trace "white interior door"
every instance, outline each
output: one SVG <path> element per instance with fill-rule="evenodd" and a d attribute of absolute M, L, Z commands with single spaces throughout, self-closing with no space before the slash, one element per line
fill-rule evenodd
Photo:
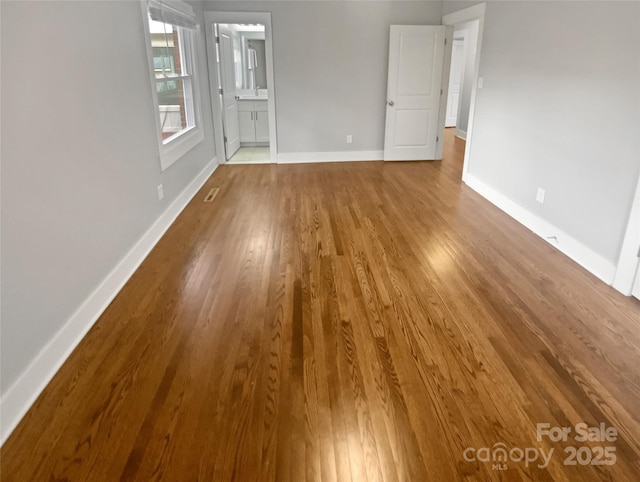
<path fill-rule="evenodd" d="M 390 31 L 390 40 L 384 156 L 384 160 L 425 160 L 436 159 L 437 146 L 439 133 L 439 113 L 446 27 L 442 26 L 404 26 L 392 25 Z"/>
<path fill-rule="evenodd" d="M 219 26 L 218 36 L 219 35 L 220 66 L 224 130 L 226 159 L 229 160 L 240 147 L 240 135 L 237 99 L 233 50 L 233 41 L 231 31 L 223 27 Z"/>
<path fill-rule="evenodd" d="M 447 106 L 447 111 L 445 127 L 455 127 L 457 122 L 457 117 L 460 97 L 462 90 L 462 82 L 465 64 L 464 45 L 464 39 L 454 39 L 452 48 L 451 69 L 449 84 Z"/>

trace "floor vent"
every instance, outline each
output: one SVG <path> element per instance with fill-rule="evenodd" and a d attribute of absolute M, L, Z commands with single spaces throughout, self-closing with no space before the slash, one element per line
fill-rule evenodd
<path fill-rule="evenodd" d="M 218 193 L 219 192 L 219 188 L 212 188 L 204 199 L 204 202 L 212 202 Z"/>

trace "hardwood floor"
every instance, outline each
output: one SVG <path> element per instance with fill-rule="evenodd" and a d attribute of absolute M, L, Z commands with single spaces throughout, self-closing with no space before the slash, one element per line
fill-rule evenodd
<path fill-rule="evenodd" d="M 460 183 L 463 143 L 447 131 L 445 161 L 436 162 L 221 166 L 209 180 L 83 340 L 2 448 L 2 481 L 340 481 L 438 481 L 477 480 L 640 481 L 640 301 L 622 297 Z M 536 439 L 537 422 L 560 427 L 603 423 L 620 431 L 615 442 L 576 442 L 572 431 L 567 442 Z M 499 442 L 509 449 L 555 450 L 546 469 L 519 459 L 515 450 L 502 471 L 484 461 L 482 447 L 496 448 Z M 602 446 L 615 446 L 616 464 L 563 466 L 568 446 L 587 447 L 576 460 L 602 456 Z M 212 187 L 221 188 L 213 203 L 202 202 Z"/>

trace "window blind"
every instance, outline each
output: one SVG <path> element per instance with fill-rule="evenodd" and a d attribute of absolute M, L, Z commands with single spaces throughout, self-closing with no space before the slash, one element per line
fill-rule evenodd
<path fill-rule="evenodd" d="M 188 4 L 179 0 L 148 0 L 148 7 L 149 13 L 152 20 L 177 26 L 189 29 L 195 29 L 197 26 L 196 17 L 193 8 Z"/>

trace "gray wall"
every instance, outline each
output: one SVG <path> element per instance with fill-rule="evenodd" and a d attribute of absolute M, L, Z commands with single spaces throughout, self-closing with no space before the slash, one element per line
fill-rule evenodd
<path fill-rule="evenodd" d="M 465 66 L 462 90 L 460 97 L 460 103 L 456 125 L 457 129 L 466 133 L 468 125 L 472 87 L 473 81 L 478 34 L 478 28 L 479 20 L 467 22 L 455 26 L 456 31 L 461 30 L 467 30 L 467 34 L 465 42 Z"/>
<path fill-rule="evenodd" d="M 484 88 L 478 91 L 469 172 L 516 203 L 558 227 L 612 263 L 617 263 L 640 167 L 640 14 L 640 2 L 506 2 L 491 1 L 487 5 L 479 75 L 484 78 Z M 444 2 L 445 15 L 475 3 Z M 547 191 L 544 205 L 535 201 L 536 187 L 543 187 Z"/>
<path fill-rule="evenodd" d="M 477 1 L 471 1 L 449 0 L 443 0 L 443 16 L 469 7 L 475 5 L 480 4 L 485 2 L 481 0 Z"/>
<path fill-rule="evenodd" d="M 388 56 L 389 24 L 441 24 L 442 2 L 366 1 L 303 1 L 211 2 L 205 3 L 205 10 L 272 12 L 275 88 L 277 110 L 278 149 L 280 153 L 374 150 L 383 150 Z M 353 144 L 346 144 L 346 134 L 353 134 Z"/>
<path fill-rule="evenodd" d="M 140 4 L 136 2 L 72 2 L 66 1 L 20 2 L 1 1 L 2 107 L 2 181 L 1 189 L 2 223 L 1 376 L 3 393 L 166 208 L 214 156 L 210 103 L 206 77 L 203 35 L 200 56 L 203 112 L 205 140 L 161 174 Z M 165 199 L 158 202 L 156 186 L 163 183 Z"/>

